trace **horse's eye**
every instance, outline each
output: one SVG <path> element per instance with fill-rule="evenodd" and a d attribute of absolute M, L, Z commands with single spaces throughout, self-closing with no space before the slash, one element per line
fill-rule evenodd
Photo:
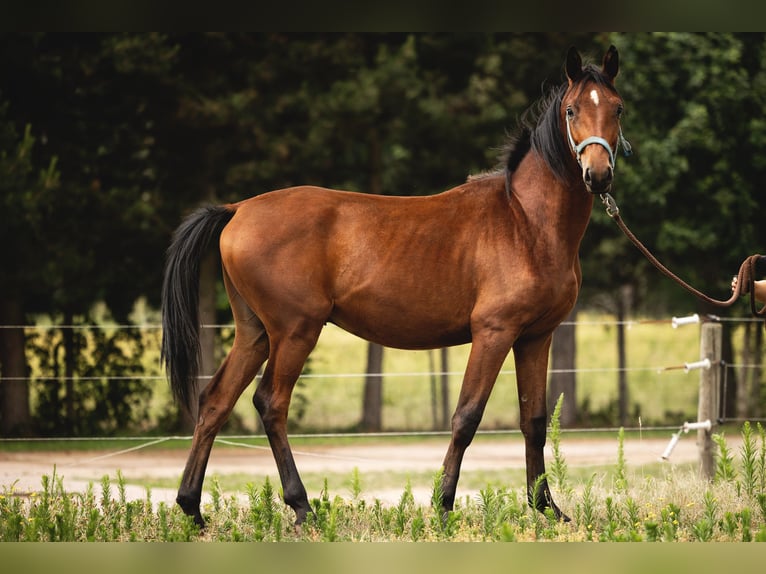
<path fill-rule="evenodd" d="M 622 117 L 624 110 L 624 108 L 622 104 L 618 105 L 616 114 L 618 118 Z"/>
<path fill-rule="evenodd" d="M 566 113 L 567 117 L 571 119 L 572 118 L 574 117 L 574 111 L 572 107 L 570 106 L 569 105 L 566 109 Z"/>

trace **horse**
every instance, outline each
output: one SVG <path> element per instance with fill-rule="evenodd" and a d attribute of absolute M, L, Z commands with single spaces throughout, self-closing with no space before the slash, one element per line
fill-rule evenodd
<path fill-rule="evenodd" d="M 292 390 L 325 324 L 330 322 L 364 339 L 392 348 L 429 349 L 472 343 L 451 427 L 451 436 L 442 467 L 442 512 L 453 510 L 462 459 L 477 430 L 496 378 L 509 352 L 514 352 L 522 434 L 525 442 L 528 505 L 566 522 L 570 518 L 555 504 L 545 476 L 544 450 L 547 423 L 546 386 L 549 350 L 553 333 L 575 304 L 582 279 L 578 251 L 590 217 L 595 196 L 611 190 L 617 146 L 623 143 L 620 118 L 624 105 L 614 84 L 619 68 L 618 50 L 611 45 L 599 65 L 585 64 L 576 47 L 568 50 L 564 65 L 566 79 L 521 115 L 516 137 L 510 139 L 501 166 L 436 195 L 411 197 L 374 195 L 305 185 L 271 191 L 236 203 L 204 206 L 185 218 L 175 232 L 167 252 L 162 292 L 162 357 L 175 400 L 191 410 L 193 400 L 198 398 L 196 427 L 175 501 L 203 529 L 200 501 L 204 477 L 213 442 L 240 395 L 266 364 L 252 397 L 278 469 L 285 504 L 293 509 L 297 528 L 312 511 L 288 441 L 287 420 Z M 198 394 L 195 389 L 199 367 L 199 266 L 209 244 L 218 240 L 224 282 L 235 325 L 234 344 L 207 386 Z"/>

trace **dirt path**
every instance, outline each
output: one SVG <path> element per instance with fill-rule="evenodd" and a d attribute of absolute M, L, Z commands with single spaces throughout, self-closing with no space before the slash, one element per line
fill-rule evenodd
<path fill-rule="evenodd" d="M 84 491 L 91 482 L 96 490 L 103 476 L 115 477 L 118 469 L 126 479 L 128 498 L 137 499 L 146 498 L 146 488 L 130 484 L 153 478 L 179 479 L 187 456 L 187 449 L 163 449 L 153 448 L 129 452 L 109 451 L 0 452 L 0 491 L 31 492 L 40 489 L 42 476 L 52 474 L 54 469 L 68 491 Z M 443 441 L 431 440 L 415 443 L 389 445 L 382 443 L 335 446 L 329 445 L 301 445 L 293 450 L 301 473 L 351 473 L 355 467 L 361 474 L 400 471 L 437 471 L 441 464 L 447 445 L 446 437 Z M 253 475 L 253 483 L 258 484 L 264 475 L 276 478 L 276 468 L 270 451 L 267 447 L 251 448 L 223 447 L 217 444 L 213 449 L 208 468 L 208 475 L 242 473 Z M 479 436 L 468 450 L 463 465 L 463 471 L 524 467 L 523 442 L 517 439 L 486 438 Z M 569 467 L 617 464 L 618 441 L 613 437 L 598 439 L 564 439 L 560 442 L 564 457 Z M 624 443 L 624 454 L 627 465 L 641 465 L 658 462 L 670 439 L 669 432 L 668 437 L 647 439 L 627 438 Z M 690 433 L 682 436 L 666 465 L 699 460 L 695 436 Z M 365 496 L 379 498 L 384 502 L 395 503 L 402 494 L 400 490 L 365 492 Z M 173 503 L 176 489 L 158 489 L 152 490 L 152 501 Z M 414 489 L 415 498 L 426 502 L 431 493 Z M 546 447 L 546 458 L 551 459 L 550 447 Z M 730 444 L 732 450 L 739 447 L 735 444 Z"/>

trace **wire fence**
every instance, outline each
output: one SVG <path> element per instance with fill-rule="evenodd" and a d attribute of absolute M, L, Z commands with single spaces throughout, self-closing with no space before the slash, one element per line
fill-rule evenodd
<path fill-rule="evenodd" d="M 658 374 L 675 371 L 687 373 L 694 368 L 695 360 L 663 364 L 617 367 L 580 367 L 572 369 L 548 369 L 549 374 L 574 374 L 578 376 L 578 389 L 588 385 L 591 380 L 588 375 L 613 375 L 635 373 Z M 461 379 L 463 374 L 462 370 L 427 369 L 423 370 L 388 371 L 377 373 L 361 372 L 307 372 L 300 377 L 304 380 L 361 380 L 369 376 L 384 376 L 386 381 L 401 381 L 414 378 L 431 379 L 446 377 Z M 59 374 L 32 374 L 24 377 L 0 376 L 0 384 L 7 382 L 49 382 L 53 384 L 67 383 L 76 384 L 108 380 L 112 382 L 137 381 L 166 384 L 167 378 L 157 367 L 156 372 L 148 374 L 96 375 L 83 376 L 77 375 L 66 376 Z M 648 325 L 664 325 L 678 328 L 684 325 L 709 321 L 746 324 L 761 320 L 752 318 L 722 318 L 714 316 L 701 317 L 695 315 L 688 317 L 675 317 L 664 319 L 644 319 L 620 321 L 608 320 L 581 320 L 563 323 L 563 325 L 612 327 L 623 326 L 626 330 Z M 0 329 L 23 329 L 27 332 L 37 332 L 54 330 L 88 330 L 92 329 L 121 330 L 160 331 L 163 327 L 157 323 L 97 325 L 84 324 L 61 325 L 52 323 L 39 325 L 0 325 Z M 379 433 L 349 433 L 345 432 L 298 434 L 290 435 L 296 437 L 349 437 L 360 436 L 369 437 L 424 436 L 448 434 L 448 431 L 407 430 Z M 763 365 L 758 359 L 751 362 L 721 363 L 725 381 L 731 379 L 727 373 L 763 370 Z M 95 437 L 67 437 L 45 438 L 34 440 L 74 441 L 89 440 L 115 440 L 114 437 Z M 640 422 L 625 429 L 652 430 L 676 429 L 676 424 L 642 426 Z M 617 427 L 607 426 L 587 429 L 577 429 L 578 432 L 616 432 Z M 152 439 L 161 441 L 174 440 L 191 440 L 190 436 L 169 435 Z M 234 324 L 204 324 L 204 329 L 234 329 Z M 733 417 L 726 419 L 722 416 L 721 421 L 737 422 L 741 420 L 760 421 L 766 419 Z M 510 429 L 479 431 L 483 433 L 515 433 L 519 431 Z M 515 369 L 502 369 L 500 377 L 515 376 Z M 146 436 L 124 437 L 122 440 L 148 440 Z M 253 437 L 252 433 L 246 435 L 231 435 L 226 438 Z M 207 381 L 212 376 L 200 376 L 201 381 Z M 693 354 L 697 350 L 689 350 Z M 0 439 L 4 441 L 16 439 Z"/>
<path fill-rule="evenodd" d="M 374 372 L 303 373 L 299 378 L 308 380 L 315 379 L 357 379 L 366 377 L 405 378 L 418 377 L 463 376 L 464 371 L 451 371 L 427 370 L 425 371 L 397 372 L 386 371 Z M 136 380 L 166 383 L 168 378 L 164 375 L 128 375 L 114 376 L 110 375 L 82 376 L 54 376 L 0 377 L 0 381 L 33 381 L 43 379 L 56 379 L 52 382 L 60 381 L 87 382 L 108 380 L 115 381 L 132 381 Z M 562 369 L 548 369 L 547 374 L 559 374 L 630 373 L 659 373 L 678 370 L 689 371 L 691 363 L 684 364 L 618 368 L 614 367 Z M 763 363 L 723 363 L 723 367 L 731 369 L 763 369 Z M 516 374 L 515 369 L 504 369 L 499 372 L 499 376 L 512 376 Z M 200 375 L 196 378 L 202 380 L 210 380 L 213 375 Z M 258 374 L 254 379 L 258 381 L 262 375 Z"/>

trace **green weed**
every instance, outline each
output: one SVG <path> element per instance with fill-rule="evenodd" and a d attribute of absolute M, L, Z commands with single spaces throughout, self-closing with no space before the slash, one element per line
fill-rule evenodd
<path fill-rule="evenodd" d="M 553 455 L 553 459 L 549 473 L 555 488 L 566 495 L 571 495 L 573 490 L 569 482 L 567 464 L 561 450 L 561 437 L 560 416 L 564 397 L 563 393 L 558 398 L 552 414 L 550 423 L 549 434 Z"/>
<path fill-rule="evenodd" d="M 618 456 L 615 481 L 615 487 L 618 492 L 626 492 L 628 487 L 626 468 L 626 463 L 624 453 L 624 428 L 620 427 L 618 434 Z"/>
<path fill-rule="evenodd" d="M 743 442 L 740 450 L 742 465 L 742 474 L 744 491 L 749 497 L 753 497 L 757 488 L 757 449 L 756 440 L 753 434 L 752 428 L 749 422 L 745 422 L 742 428 L 742 436 Z"/>
<path fill-rule="evenodd" d="M 733 481 L 736 477 L 736 471 L 734 467 L 734 460 L 723 433 L 712 434 L 712 438 L 718 447 L 718 453 L 716 465 L 715 480 L 719 482 L 728 482 Z"/>

